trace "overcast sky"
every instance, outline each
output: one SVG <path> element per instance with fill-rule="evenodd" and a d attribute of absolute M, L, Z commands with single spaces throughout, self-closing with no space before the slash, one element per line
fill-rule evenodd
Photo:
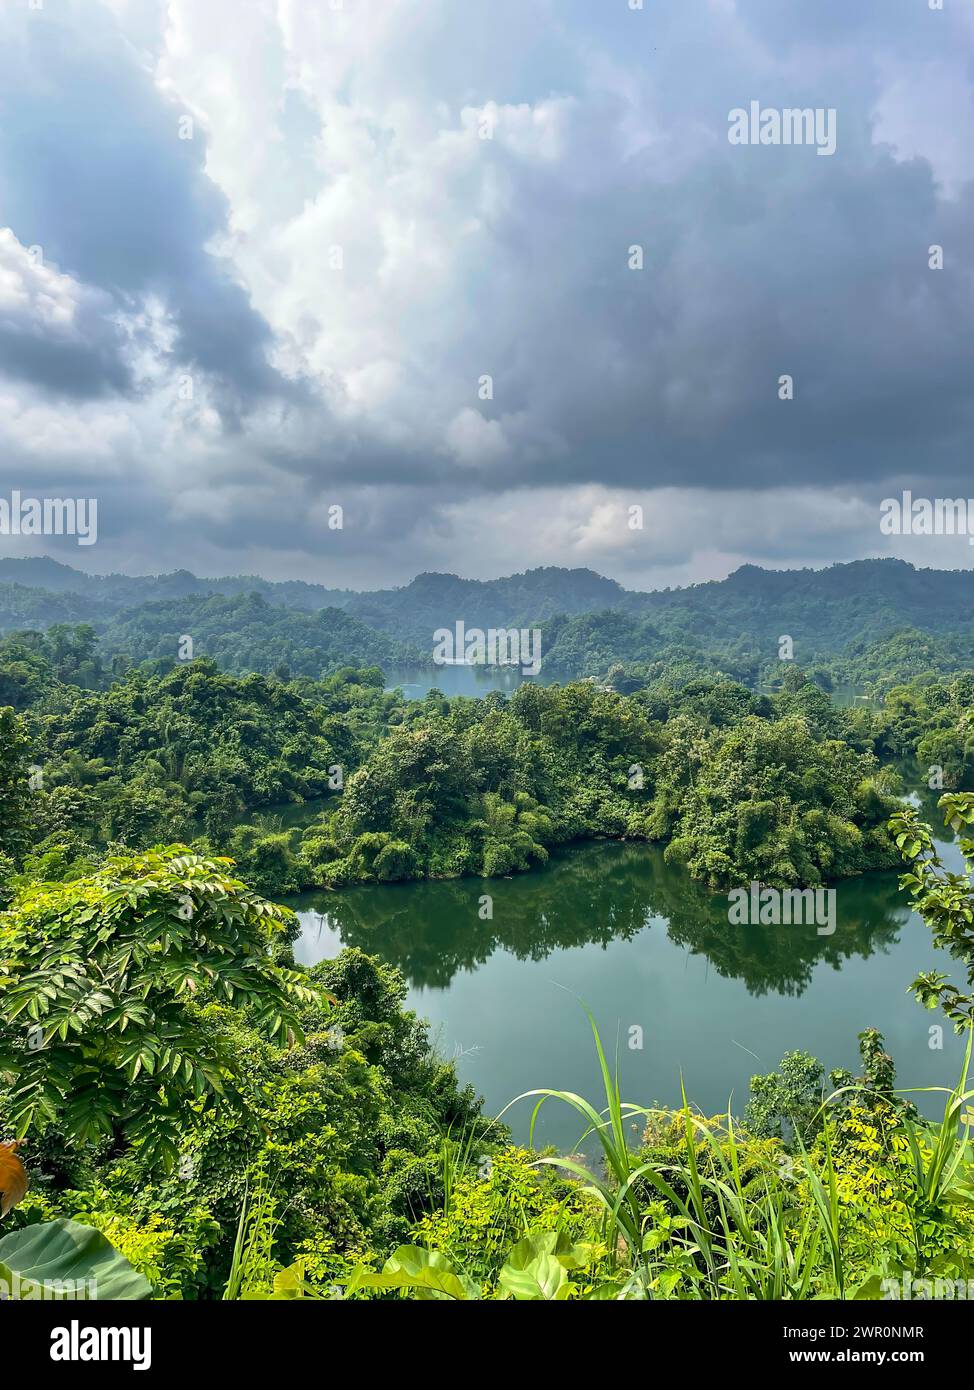
<path fill-rule="evenodd" d="M 967 539 L 888 538 L 879 533 L 879 500 L 906 487 L 923 496 L 974 496 L 974 0 L 730 0 L 519 0 L 32 0 L 0 0 L 0 493 L 98 498 L 98 544 L 0 536 L 0 554 L 47 553 L 91 571 L 253 573 L 358 587 L 405 582 L 424 569 L 487 577 L 545 564 L 587 565 L 636 588 L 722 576 L 743 562 L 803 566 L 890 552 L 937 567 L 974 563 Z M 729 143 L 729 112 L 749 105 L 835 109 L 837 150 Z M 930 269 L 929 246 L 944 246 L 944 270 Z M 781 376 L 794 378 L 794 400 L 778 399 Z M 644 507 L 643 530 L 629 528 L 631 506 Z M 327 525 L 334 504 L 345 510 L 341 532 Z"/>

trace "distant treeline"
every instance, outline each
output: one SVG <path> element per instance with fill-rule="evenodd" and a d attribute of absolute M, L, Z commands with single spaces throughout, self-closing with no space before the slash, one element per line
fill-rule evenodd
<path fill-rule="evenodd" d="M 746 565 L 723 581 L 647 593 L 632 592 L 590 571 L 545 568 L 493 581 L 471 581 L 444 574 L 423 574 L 402 588 L 360 593 L 293 581 L 276 583 L 249 576 L 202 580 L 183 570 L 160 577 L 89 576 L 49 560 L 0 561 L 0 631 L 89 623 L 96 634 L 102 670 L 117 674 L 121 663 L 155 662 L 159 672 L 177 663 L 180 638 L 192 637 L 194 655 L 214 658 L 224 670 L 322 677 L 345 665 L 431 665 L 434 632 L 462 620 L 468 627 L 541 628 L 542 679 L 563 681 L 589 676 L 625 691 L 662 677 L 689 679 L 709 670 L 763 690 L 780 682 L 782 642 L 787 639 L 796 661 L 822 688 L 850 684 L 881 690 L 924 674 L 948 674 L 974 667 L 974 573 L 917 569 L 896 559 L 861 561 L 824 570 L 770 571 Z"/>

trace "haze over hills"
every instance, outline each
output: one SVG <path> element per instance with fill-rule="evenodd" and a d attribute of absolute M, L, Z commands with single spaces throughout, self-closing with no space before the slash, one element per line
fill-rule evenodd
<path fill-rule="evenodd" d="M 318 677 L 347 666 L 388 668 L 428 661 L 428 649 L 415 648 L 377 627 L 370 627 L 342 609 L 330 606 L 312 610 L 275 604 L 259 592 L 231 594 L 194 593 L 184 598 L 152 602 L 118 613 L 103 630 L 102 645 L 106 656 L 123 654 L 136 663 L 148 660 L 170 663 L 184 633 L 193 637 L 193 655 L 212 657 L 224 671 L 286 672 L 291 676 Z"/>
<path fill-rule="evenodd" d="M 354 607 L 362 612 L 370 606 L 379 612 L 409 613 L 426 604 L 500 602 L 507 612 L 531 604 L 541 619 L 559 612 L 579 612 L 650 603 L 664 606 L 723 591 L 759 598 L 811 594 L 842 599 L 868 594 L 919 601 L 949 590 L 958 596 L 974 592 L 974 570 L 921 568 L 895 558 L 862 559 L 821 568 L 770 569 L 746 563 L 722 580 L 710 580 L 687 586 L 643 591 L 626 589 L 616 581 L 587 568 L 541 567 L 490 580 L 466 579 L 451 573 L 423 572 L 404 586 L 364 591 L 334 588 L 299 580 L 271 581 L 252 575 L 201 577 L 184 568 L 157 575 L 91 574 L 48 557 L 0 558 L 0 582 L 58 593 L 80 593 L 94 600 L 131 606 L 139 602 L 183 597 L 190 594 L 258 592 L 293 607 Z"/>
<path fill-rule="evenodd" d="M 913 674 L 928 668 L 955 669 L 974 660 L 974 571 L 920 569 L 897 559 L 860 560 L 819 570 L 768 570 L 746 564 L 725 579 L 682 588 L 638 593 L 588 569 L 541 568 L 493 580 L 467 580 L 451 574 L 423 573 L 402 587 L 356 593 L 298 581 L 273 582 L 249 576 L 201 578 L 183 569 L 161 576 L 92 576 L 49 559 L 0 560 L 0 626 L 4 631 L 86 621 L 95 626 L 107 654 L 126 653 L 133 661 L 167 658 L 181 633 L 193 634 L 199 649 L 232 669 L 272 670 L 279 664 L 312 676 L 341 664 L 428 663 L 437 628 L 541 627 L 548 676 L 603 675 L 612 665 L 643 665 L 680 654 L 705 654 L 741 678 L 756 679 L 763 663 L 777 661 L 779 638 L 792 638 L 796 660 L 807 666 L 841 659 L 869 666 L 871 649 L 886 648 L 891 640 L 899 641 L 898 664 Z"/>
<path fill-rule="evenodd" d="M 108 609 L 131 606 L 144 602 L 180 598 L 193 594 L 235 594 L 256 592 L 264 594 L 271 601 L 302 608 L 315 609 L 327 606 L 344 606 L 353 591 L 332 589 L 302 581 L 271 582 L 256 576 L 201 578 L 183 569 L 160 575 L 134 577 L 121 574 L 95 575 L 86 573 L 47 557 L 0 558 L 0 585 L 13 583 L 56 593 L 72 593 L 82 595 Z"/>

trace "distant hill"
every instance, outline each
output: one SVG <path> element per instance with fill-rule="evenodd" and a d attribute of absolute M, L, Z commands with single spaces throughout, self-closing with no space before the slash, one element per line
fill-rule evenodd
<path fill-rule="evenodd" d="M 0 583 L 9 582 L 59 593 L 78 594 L 99 605 L 99 612 L 132 607 L 142 603 L 217 593 L 230 596 L 255 592 L 280 605 L 313 610 L 325 607 L 344 607 L 354 591 L 332 589 L 302 581 L 268 581 L 256 576 L 200 578 L 183 569 L 159 576 L 90 575 L 46 557 L 0 559 Z"/>
<path fill-rule="evenodd" d="M 491 581 L 466 580 L 450 574 L 424 573 L 402 588 L 358 594 L 347 602 L 346 611 L 370 625 L 395 633 L 427 650 L 432 650 L 434 632 L 441 627 L 453 628 L 458 620 L 470 627 L 535 626 L 558 614 L 576 614 L 622 606 L 627 593 L 620 585 L 589 570 L 549 567 Z"/>
<path fill-rule="evenodd" d="M 181 636 L 188 635 L 193 639 L 193 657 L 212 657 L 223 670 L 236 673 L 254 671 L 268 674 L 285 667 L 290 675 L 318 678 L 345 666 L 385 668 L 421 659 L 421 653 L 332 606 L 314 612 L 272 604 L 260 592 L 229 596 L 221 594 L 194 594 L 181 599 L 148 603 L 113 617 L 101 634 L 102 649 L 107 658 L 122 653 L 137 663 L 147 660 L 175 662 Z"/>
<path fill-rule="evenodd" d="M 765 650 L 783 636 L 793 637 L 797 660 L 859 650 L 907 627 L 938 632 L 974 632 L 974 571 L 944 571 L 917 569 L 905 562 L 890 558 L 841 563 L 822 570 L 769 571 L 753 565 L 742 566 L 726 579 L 677 590 L 627 596 L 624 610 L 651 619 L 666 640 L 689 639 L 705 644 L 749 637 Z"/>
<path fill-rule="evenodd" d="M 103 605 L 93 602 L 76 593 L 26 586 L 21 584 L 0 582 L 0 632 L 29 628 L 46 628 L 57 623 L 73 623 L 88 622 L 107 615 Z"/>
<path fill-rule="evenodd" d="M 777 662 L 779 638 L 791 637 L 798 664 L 827 663 L 850 679 L 867 679 L 881 667 L 916 672 L 930 659 L 941 669 L 961 669 L 974 649 L 974 572 L 919 569 L 896 559 L 863 560 L 819 570 L 768 570 L 746 564 L 722 581 L 651 592 L 631 591 L 591 570 L 548 567 L 489 581 L 467 580 L 451 574 L 423 573 L 403 587 L 359 593 L 295 581 L 274 582 L 247 576 L 207 579 L 183 570 L 160 576 L 91 576 L 48 559 L 0 560 L 0 629 L 91 621 L 108 653 L 125 652 L 134 660 L 167 655 L 175 635 L 189 633 L 232 670 L 269 670 L 279 663 L 315 676 L 335 663 L 388 664 L 430 660 L 435 630 L 463 621 L 467 628 L 542 626 L 544 666 L 548 677 L 602 676 L 614 665 L 642 667 L 703 656 L 743 678 L 758 679 L 762 666 Z"/>

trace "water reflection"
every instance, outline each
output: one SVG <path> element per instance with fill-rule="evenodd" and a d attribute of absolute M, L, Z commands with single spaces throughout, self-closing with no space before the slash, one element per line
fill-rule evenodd
<path fill-rule="evenodd" d="M 359 888 L 342 893 L 306 894 L 291 903 L 305 915 L 304 950 L 314 953 L 313 938 L 323 925 L 338 933 L 342 943 L 379 955 L 400 967 L 412 986 L 445 989 L 459 972 L 476 970 L 501 949 L 521 961 L 541 961 L 557 950 L 632 940 L 644 927 L 666 933 L 672 943 L 706 959 L 720 976 L 742 980 L 751 994 L 801 995 L 809 983 L 813 969 L 823 961 L 837 970 L 851 955 L 865 959 L 892 946 L 909 914 L 894 874 L 871 875 L 837 884 L 837 929 L 833 936 L 819 936 L 813 926 L 731 926 L 727 919 L 727 894 L 714 894 L 678 869 L 667 866 L 658 848 L 608 842 L 562 852 L 544 870 L 510 879 L 471 879 Z M 492 898 L 492 919 L 481 919 L 483 895 Z"/>
<path fill-rule="evenodd" d="M 681 1079 L 698 1106 L 712 1113 L 746 1100 L 750 1075 L 773 1069 L 787 1050 L 806 1049 L 830 1067 L 858 1068 L 857 1032 L 870 1025 L 884 1032 L 904 1086 L 936 1088 L 957 1079 L 960 1049 L 948 1028 L 940 1051 L 931 1046 L 929 1027 L 938 1021 L 911 998 L 907 987 L 918 971 L 951 966 L 897 889 L 897 874 L 872 875 L 837 884 L 835 935 L 819 936 L 813 926 L 732 926 L 727 920 L 727 897 L 710 893 L 648 846 L 608 842 L 563 852 L 543 871 L 501 880 L 474 879 L 362 888 L 295 899 L 304 926 L 295 954 L 305 964 L 334 954 L 346 943 L 400 966 L 410 986 L 407 1003 L 430 1022 L 436 1046 L 484 1096 L 488 1113 L 496 1114 L 514 1097 L 536 1086 L 561 1087 L 595 1099 L 602 1085 L 581 1000 L 590 1007 L 618 1064 L 623 1094 L 642 1103 L 679 1104 Z M 548 1107 L 535 1139 L 571 1148 L 580 1138 L 576 1118 L 568 1111 Z M 532 1105 L 525 1101 L 507 1115 L 520 1142 L 527 1140 Z M 645 1046 L 634 1052 L 626 1043 L 633 1023 L 641 1028 Z M 481 899 L 488 893 L 494 902 L 491 920 L 480 917 Z M 934 1112 L 939 1098 L 916 1097 L 922 1109 Z"/>

